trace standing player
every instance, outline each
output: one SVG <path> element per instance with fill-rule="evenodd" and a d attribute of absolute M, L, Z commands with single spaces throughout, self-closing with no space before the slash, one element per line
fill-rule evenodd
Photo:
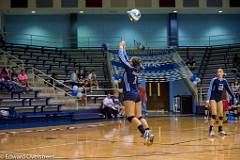
<path fill-rule="evenodd" d="M 125 42 L 121 40 L 119 47 L 119 56 L 120 60 L 124 66 L 125 71 L 123 75 L 123 91 L 124 101 L 125 111 L 127 116 L 127 120 L 131 123 L 131 122 L 135 124 L 140 132 L 143 136 L 144 138 L 144 144 L 150 145 L 153 143 L 154 137 L 154 136 L 149 129 L 148 123 L 147 122 L 142 116 L 141 104 L 140 97 L 137 84 L 138 82 L 138 76 L 141 68 L 140 59 L 136 57 L 132 57 L 129 61 L 125 48 Z"/>
<path fill-rule="evenodd" d="M 217 71 L 217 77 L 215 77 L 211 80 L 210 85 L 208 91 L 208 95 L 207 104 L 210 104 L 212 116 L 210 122 L 209 134 L 210 136 L 214 136 L 214 128 L 213 128 L 217 115 L 218 115 L 219 120 L 218 125 L 219 123 L 218 132 L 220 136 L 225 136 L 226 134 L 223 130 L 223 126 L 222 128 L 223 122 L 223 103 L 222 103 L 224 91 L 226 90 L 229 93 L 233 100 L 235 105 L 237 102 L 237 100 L 230 87 L 226 79 L 223 78 L 224 74 L 224 73 L 223 69 L 219 68 Z"/>

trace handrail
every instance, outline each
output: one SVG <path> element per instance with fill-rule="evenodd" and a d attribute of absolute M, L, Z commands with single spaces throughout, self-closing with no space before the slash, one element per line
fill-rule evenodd
<path fill-rule="evenodd" d="M 198 76 L 200 76 L 200 75 L 204 61 L 205 61 L 205 58 L 208 52 L 208 47 L 206 47 L 204 54 L 201 60 L 201 63 L 198 70 Z"/>
<path fill-rule="evenodd" d="M 58 83 L 56 84 L 59 84 L 70 90 L 72 90 L 72 88 L 60 82 L 59 80 L 55 79 L 52 77 L 48 75 L 40 70 L 36 69 L 37 68 L 32 67 L 32 72 L 34 75 L 35 76 L 36 75 L 35 72 L 36 71 L 51 79 L 56 82 Z M 43 79 L 42 76 L 41 78 Z M 45 79 L 44 80 L 45 82 Z"/>
<path fill-rule="evenodd" d="M 67 96 L 74 97 L 72 95 L 67 92 L 63 89 L 59 87 L 55 86 L 49 82 L 47 81 L 43 78 L 38 75 L 33 73 L 33 77 L 38 77 L 39 78 L 43 80 L 44 82 L 53 87 L 59 90 L 64 92 L 64 94 L 69 95 Z M 52 76 L 51 78 L 53 79 Z M 34 79 L 35 79 L 36 78 L 34 78 Z"/>
<path fill-rule="evenodd" d="M 51 45 L 51 43 L 58 46 L 64 47 L 68 45 L 75 44 L 79 45 L 80 46 L 92 46 L 95 44 L 101 45 L 101 43 L 109 43 L 113 45 L 110 47 L 117 47 L 119 41 L 125 38 L 121 36 L 85 36 L 71 37 L 49 36 L 45 35 L 23 34 L 11 32 L 4 32 L 5 35 L 7 39 L 12 36 L 16 38 L 13 39 L 17 39 L 26 41 L 26 43 L 31 44 L 42 43 L 46 45 Z M 240 34 L 226 34 L 222 35 L 211 35 L 207 36 L 197 35 L 182 35 L 178 36 L 179 38 L 179 44 L 187 42 L 195 43 L 195 42 L 201 46 L 208 46 L 216 44 L 220 44 L 223 42 L 222 41 L 218 43 L 218 42 L 215 41 L 224 40 L 238 40 L 234 43 L 239 43 L 240 41 Z M 172 37 L 164 36 L 158 36 L 157 38 L 149 40 L 142 42 L 145 46 L 146 47 L 151 47 L 151 45 L 157 46 L 155 45 L 158 44 L 158 46 L 162 46 L 166 47 L 167 45 L 167 41 L 172 38 L 176 38 L 176 36 L 170 36 Z M 132 46 L 131 42 L 128 46 Z M 74 40 L 78 39 L 78 41 Z M 230 42 L 226 42 L 226 44 L 228 43 Z"/>
<path fill-rule="evenodd" d="M 70 90 L 71 90 L 73 89 L 69 87 L 55 79 L 41 71 L 42 70 L 35 69 L 37 68 L 32 67 L 32 70 L 33 78 L 36 77 L 37 77 L 41 79 L 43 79 L 44 82 L 52 86 L 53 87 L 54 87 L 60 90 L 65 92 L 66 95 L 67 93 L 67 95 L 72 97 L 72 95 L 68 93 L 64 90 L 58 87 L 54 86 L 43 78 L 37 75 L 37 73 L 36 75 L 34 71 L 36 71 L 51 79 L 59 84 Z M 0 48 L 0 52 L 3 52 L 1 53 L 8 55 L 6 56 L 12 57 L 18 61 L 20 61 L 23 66 L 19 66 L 17 63 L 16 66 L 20 68 L 24 66 L 24 62 L 25 61 L 21 60 L 15 56 L 14 56 L 10 54 L 6 51 L 4 51 L 1 49 Z"/>

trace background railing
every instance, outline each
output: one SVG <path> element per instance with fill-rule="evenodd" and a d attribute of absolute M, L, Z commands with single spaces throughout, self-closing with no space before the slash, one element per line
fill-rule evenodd
<path fill-rule="evenodd" d="M 71 95 L 70 92 L 72 89 L 72 88 L 66 85 L 62 82 L 48 75 L 40 70 L 36 69 L 37 68 L 32 68 L 32 72 L 31 72 L 32 74 L 33 82 L 37 81 L 41 81 L 47 85 L 56 89 L 57 90 L 61 91 L 64 94 L 71 97 L 73 96 Z"/>
<path fill-rule="evenodd" d="M 35 68 L 32 68 L 31 73 L 30 80 L 32 80 L 34 82 L 41 80 L 44 84 L 56 88 L 54 89 L 60 91 L 64 94 L 68 96 L 73 96 L 68 92 L 72 90 L 72 88 L 68 86 L 67 86 L 60 81 L 55 79 L 52 77 L 43 72 L 42 71 Z M 6 63 L 1 65 L 5 66 L 12 67 L 16 68 L 16 70 L 21 71 L 19 70 L 24 69 L 25 66 L 24 61 L 23 61 L 12 55 L 8 52 L 1 49 L 0 50 L 0 57 L 4 59 Z M 51 84 L 49 81 L 50 79 L 52 82 Z"/>
<path fill-rule="evenodd" d="M 127 48 L 135 48 L 134 41 L 134 36 L 132 40 L 127 39 L 123 36 L 96 36 L 92 37 L 92 36 L 88 37 L 84 36 L 72 37 L 65 37 L 61 36 L 57 37 L 41 35 L 25 34 L 16 33 L 8 32 L 4 32 L 4 36 L 7 42 L 14 43 L 32 45 L 45 46 L 60 47 L 64 48 L 65 47 L 75 46 L 80 47 L 100 47 L 103 43 L 107 44 L 110 48 L 114 48 L 118 47 L 119 41 L 123 39 L 127 42 Z M 225 35 L 203 36 L 197 35 L 189 36 L 179 35 L 178 40 L 178 46 L 205 46 L 218 45 L 229 44 L 240 43 L 240 34 L 230 34 L 229 35 Z M 155 39 L 147 40 L 136 40 L 142 43 L 145 47 L 150 48 L 166 48 L 168 45 L 168 41 L 177 38 L 175 37 L 167 37 L 161 36 Z"/>

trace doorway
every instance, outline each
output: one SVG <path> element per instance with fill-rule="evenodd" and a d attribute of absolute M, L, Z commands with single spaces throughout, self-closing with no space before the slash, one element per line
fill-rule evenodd
<path fill-rule="evenodd" d="M 148 110 L 153 110 L 157 111 L 161 110 L 164 111 L 168 111 L 169 109 L 169 104 L 168 106 L 169 98 L 169 83 L 167 82 L 147 82 L 146 87 L 147 100 L 147 104 Z"/>

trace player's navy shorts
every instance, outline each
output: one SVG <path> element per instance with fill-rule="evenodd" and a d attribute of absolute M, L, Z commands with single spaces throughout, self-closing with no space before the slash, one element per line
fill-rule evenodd
<path fill-rule="evenodd" d="M 211 100 L 216 100 L 214 101 L 219 102 L 223 100 L 222 95 L 214 94 L 213 93 L 210 99 Z"/>
<path fill-rule="evenodd" d="M 141 98 L 140 100 L 140 96 L 138 92 L 125 92 L 124 95 L 124 101 L 129 101 L 140 102 Z"/>

